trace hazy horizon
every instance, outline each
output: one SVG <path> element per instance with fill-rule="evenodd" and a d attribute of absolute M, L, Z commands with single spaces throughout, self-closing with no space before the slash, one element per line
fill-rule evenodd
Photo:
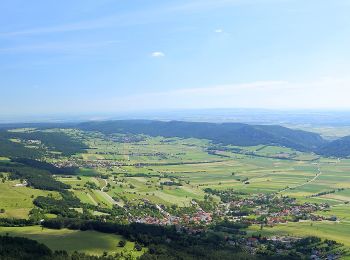
<path fill-rule="evenodd" d="M 90 113 L 76 113 L 36 114 L 0 115 L 0 124 L 44 123 L 75 123 L 89 121 L 127 120 L 153 120 L 170 121 L 174 120 L 179 121 L 208 122 L 221 123 L 231 123 L 266 124 L 275 124 L 287 126 L 303 126 L 307 127 L 311 126 L 346 127 L 350 126 L 350 110 L 300 110 L 252 109 L 232 108 L 228 109 L 224 108 L 218 108 L 214 109 L 196 109 L 150 110 L 126 112 Z"/>

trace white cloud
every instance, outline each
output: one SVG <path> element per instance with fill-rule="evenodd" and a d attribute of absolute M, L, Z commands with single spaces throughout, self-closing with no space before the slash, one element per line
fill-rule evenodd
<path fill-rule="evenodd" d="M 160 51 L 155 51 L 157 52 L 154 52 L 150 55 L 153 57 L 158 58 L 165 57 L 165 54 L 164 53 Z"/>
<path fill-rule="evenodd" d="M 222 108 L 243 108 L 286 109 L 350 109 L 349 99 L 350 91 L 350 78 L 323 78 L 312 81 L 299 82 L 277 81 L 261 81 L 239 84 L 232 84 L 211 86 L 207 87 L 187 88 L 156 92 L 146 92 L 121 96 L 118 94 L 109 93 L 108 97 L 104 95 L 93 99 L 86 98 L 79 106 L 82 107 L 88 107 L 94 112 L 118 111 L 120 112 L 150 110 L 175 109 L 199 109 Z M 57 105 L 45 104 L 47 106 L 53 106 L 53 109 L 62 109 Z M 69 107 L 67 111 L 73 108 Z"/>
<path fill-rule="evenodd" d="M 215 29 L 214 32 L 217 33 L 222 33 L 225 31 L 223 29 L 217 28 L 219 29 Z"/>

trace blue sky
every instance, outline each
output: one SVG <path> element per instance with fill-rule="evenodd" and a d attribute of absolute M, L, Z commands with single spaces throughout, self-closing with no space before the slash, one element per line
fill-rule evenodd
<path fill-rule="evenodd" d="M 281 109 L 298 108 L 349 109 L 350 79 L 350 2 L 346 0 L 196 0 L 189 1 L 141 0 L 134 1 L 120 0 L 62 0 L 58 1 L 36 0 L 5 0 L 0 2 L 0 88 L 1 92 L 0 115 L 67 113 L 94 113 L 185 108 L 272 108 Z"/>

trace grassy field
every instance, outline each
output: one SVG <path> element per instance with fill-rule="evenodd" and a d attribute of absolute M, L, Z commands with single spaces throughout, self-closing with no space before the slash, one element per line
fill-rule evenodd
<path fill-rule="evenodd" d="M 0 227 L 0 235 L 8 234 L 11 236 L 20 236 L 35 240 L 46 245 L 53 250 L 65 250 L 68 252 L 73 252 L 75 251 L 82 252 L 93 255 L 102 255 L 104 251 L 112 254 L 119 252 L 132 252 L 133 256 L 138 256 L 142 254 L 142 252 L 138 252 L 134 250 L 134 242 L 127 242 L 124 248 L 117 247 L 120 240 L 124 240 L 122 236 L 111 234 L 106 234 L 93 231 L 79 231 L 64 229 L 59 230 L 47 229 L 43 229 L 39 226 L 31 226 L 29 227 Z"/>
<path fill-rule="evenodd" d="M 30 210 L 34 207 L 33 200 L 38 196 L 46 196 L 50 193 L 54 195 L 57 193 L 44 191 L 27 187 L 16 187 L 13 185 L 21 183 L 18 181 L 5 181 L 5 183 L 0 182 L 0 209 L 4 209 L 5 213 L 1 214 L 0 212 L 0 217 L 17 218 L 28 218 L 28 214 Z"/>

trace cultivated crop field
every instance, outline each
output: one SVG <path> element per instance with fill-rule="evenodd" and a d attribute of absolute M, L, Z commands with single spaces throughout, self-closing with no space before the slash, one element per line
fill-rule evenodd
<path fill-rule="evenodd" d="M 193 198 L 200 198 L 204 196 L 203 188 L 225 189 L 230 188 L 251 193 L 276 193 L 295 197 L 302 201 L 312 201 L 327 202 L 335 205 L 350 201 L 350 160 L 324 158 L 308 153 L 301 153 L 288 148 L 268 146 L 240 147 L 227 146 L 233 151 L 220 151 L 220 147 L 215 153 L 208 153 L 208 148 L 213 145 L 207 140 L 136 136 L 131 137 L 120 135 L 108 137 L 98 133 L 78 134 L 90 148 L 86 153 L 82 153 L 75 156 L 83 161 L 91 161 L 101 163 L 101 167 L 95 167 L 95 171 L 109 176 L 103 181 L 95 176 L 90 176 L 83 177 L 78 180 L 74 177 L 70 178 L 61 178 L 62 181 L 73 185 L 77 194 L 86 202 L 109 204 L 109 200 L 96 190 L 92 192 L 76 188 L 81 187 L 88 181 L 94 182 L 99 188 L 103 188 L 105 180 L 110 186 L 105 191 L 111 196 L 118 196 L 122 194 L 129 198 L 136 198 L 148 195 L 150 200 L 156 200 L 165 203 L 175 203 L 182 204 Z M 182 183 L 183 186 L 159 188 L 160 183 L 175 179 Z M 310 197 L 319 193 L 336 190 L 343 187 L 343 190 L 328 194 Z M 118 162 L 117 166 L 112 164 L 108 166 L 108 162 Z"/>

